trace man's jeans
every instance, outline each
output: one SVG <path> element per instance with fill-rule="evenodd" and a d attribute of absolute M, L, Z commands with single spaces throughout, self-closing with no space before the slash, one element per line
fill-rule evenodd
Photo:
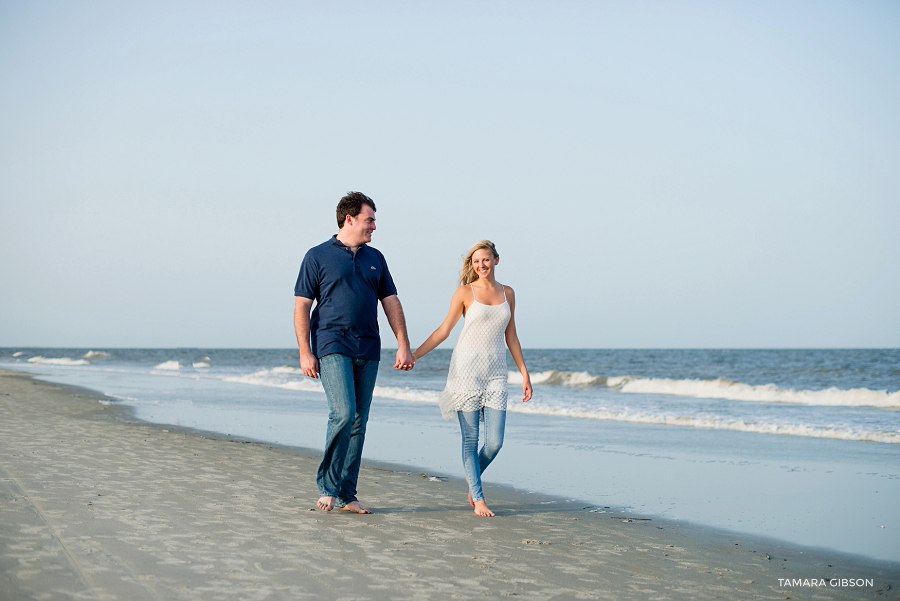
<path fill-rule="evenodd" d="M 319 358 L 320 377 L 329 403 L 329 414 L 325 448 L 316 479 L 320 495 L 335 497 L 338 505 L 342 506 L 357 500 L 356 489 L 366 427 L 379 361 L 352 358 L 338 353 L 333 353 Z"/>

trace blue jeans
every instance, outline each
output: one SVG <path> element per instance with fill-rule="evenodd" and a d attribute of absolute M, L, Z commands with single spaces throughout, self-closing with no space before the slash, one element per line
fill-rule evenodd
<path fill-rule="evenodd" d="M 356 490 L 367 421 L 378 369 L 379 361 L 353 358 L 334 352 L 319 358 L 319 371 L 330 409 L 327 427 L 326 441 L 321 463 L 317 471 L 316 480 L 320 495 L 335 497 L 338 505 L 342 506 L 357 500 Z"/>
<path fill-rule="evenodd" d="M 484 500 L 480 476 L 497 455 L 502 446 L 504 435 L 506 412 L 487 407 L 483 407 L 480 411 L 457 411 L 462 437 L 462 459 L 473 501 Z M 483 415 L 484 421 L 484 443 L 481 451 L 477 452 L 479 429 L 479 418 Z"/>

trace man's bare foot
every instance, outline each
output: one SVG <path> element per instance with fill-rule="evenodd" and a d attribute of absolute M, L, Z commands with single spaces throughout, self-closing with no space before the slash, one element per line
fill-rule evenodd
<path fill-rule="evenodd" d="M 484 500 L 474 501 L 474 514 L 485 517 L 494 517 L 495 515 L 487 506 Z"/>
<path fill-rule="evenodd" d="M 324 511 L 331 511 L 334 507 L 335 502 L 335 498 L 330 496 L 323 496 L 318 499 L 316 504 L 318 508 Z"/>
<path fill-rule="evenodd" d="M 367 508 L 363 506 L 357 501 L 352 502 L 347 504 L 340 508 L 341 510 L 355 513 L 360 514 L 371 514 L 372 512 Z"/>
<path fill-rule="evenodd" d="M 470 506 L 475 507 L 475 504 L 472 497 L 471 491 L 468 491 L 468 504 L 469 502 Z"/>

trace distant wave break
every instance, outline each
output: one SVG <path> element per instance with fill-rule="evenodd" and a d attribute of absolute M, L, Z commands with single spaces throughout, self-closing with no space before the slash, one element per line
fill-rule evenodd
<path fill-rule="evenodd" d="M 721 378 L 713 380 L 650 378 L 627 376 L 605 377 L 592 375 L 586 372 L 573 372 L 550 370 L 531 375 L 532 384 L 536 386 L 559 385 L 576 388 L 602 386 L 626 393 L 662 394 L 700 398 L 713 398 L 742 401 L 828 406 L 871 407 L 886 409 L 900 409 L 900 391 L 891 393 L 863 388 L 844 390 L 832 387 L 824 390 L 799 390 L 779 387 L 773 384 L 751 385 Z M 523 381 L 519 372 L 509 372 L 509 381 L 513 384 L 519 384 Z"/>
<path fill-rule="evenodd" d="M 528 404 L 510 403 L 507 409 L 513 412 L 576 418 L 663 425 L 781 435 L 785 435 L 900 444 L 900 433 L 836 427 L 823 427 L 800 424 L 781 424 L 707 417 L 681 416 L 559 406 L 533 402 Z M 222 379 L 232 382 L 314 392 L 324 392 L 320 382 L 307 378 L 295 379 L 303 374 L 299 368 L 285 366 L 241 376 L 227 376 Z M 384 386 L 375 386 L 374 396 L 408 401 L 437 404 L 440 397 L 440 391 Z M 627 383 L 658 382 L 716 383 L 729 381 L 633 379 L 625 378 L 608 378 L 611 387 L 621 386 Z M 577 378 L 553 375 L 543 379 L 558 382 L 579 380 L 584 381 L 584 377 L 576 374 Z M 784 393 L 812 393 L 815 391 L 796 391 L 771 387 Z M 769 390 L 766 386 L 753 387 L 741 384 L 745 388 Z M 653 388 L 654 393 L 675 394 L 671 392 L 662 393 Z M 852 390 L 839 392 L 851 393 L 858 392 Z"/>
<path fill-rule="evenodd" d="M 61 365 L 89 365 L 92 363 L 85 359 L 74 359 L 65 357 L 59 358 L 47 358 L 40 356 L 36 356 L 28 359 L 29 363 Z"/>

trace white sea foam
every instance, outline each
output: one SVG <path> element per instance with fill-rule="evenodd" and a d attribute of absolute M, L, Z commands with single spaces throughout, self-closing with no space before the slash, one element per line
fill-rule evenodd
<path fill-rule="evenodd" d="M 715 380 L 648 378 L 629 376 L 606 377 L 593 375 L 586 372 L 575 372 L 551 370 L 532 374 L 532 385 L 559 385 L 576 388 L 603 386 L 626 393 L 663 394 L 699 398 L 716 398 L 730 400 L 827 406 L 864 406 L 888 409 L 900 409 L 900 391 L 891 393 L 863 388 L 847 389 L 830 388 L 823 390 L 799 390 L 779 387 L 773 384 L 761 385 L 751 385 L 720 378 Z M 522 378 L 519 373 L 510 371 L 508 375 L 510 384 L 521 384 Z"/>
<path fill-rule="evenodd" d="M 900 432 L 884 432 L 836 427 L 818 427 L 796 424 L 779 424 L 763 423 L 746 420 L 731 420 L 712 417 L 697 417 L 647 414 L 593 409 L 566 407 L 533 403 L 526 404 L 510 402 L 507 407 L 509 411 L 524 413 L 539 414 L 575 418 L 617 421 L 690 427 L 708 429 L 731 430 L 756 433 L 787 435 L 900 444 Z M 374 395 L 378 396 L 425 403 L 438 404 L 441 392 L 407 388 L 385 387 L 376 386 Z"/>
<path fill-rule="evenodd" d="M 170 360 L 156 365 L 154 369 L 161 370 L 167 370 L 172 371 L 179 370 L 181 366 L 177 360 Z"/>
<path fill-rule="evenodd" d="M 900 432 L 883 432 L 834 427 L 816 427 L 805 425 L 760 423 L 750 421 L 665 415 L 659 415 L 550 406 L 533 403 L 527 404 L 516 403 L 508 405 L 508 410 L 512 412 L 639 423 L 689 427 L 706 429 L 729 430 L 756 433 L 812 437 L 900 444 Z"/>
<path fill-rule="evenodd" d="M 325 392 L 319 381 L 304 377 L 301 369 L 289 366 L 283 366 L 259 371 L 250 374 L 239 376 L 227 376 L 221 377 L 224 381 L 294 390 Z M 437 403 L 441 392 L 403 387 L 375 386 L 373 396 L 383 397 L 416 402 Z"/>
<path fill-rule="evenodd" d="M 724 379 L 708 380 L 685 379 L 681 380 L 646 378 L 636 378 L 625 376 L 618 378 L 607 378 L 607 386 L 628 393 L 641 393 L 666 394 L 699 398 L 718 398 L 731 400 L 827 406 L 864 406 L 888 409 L 900 409 L 900 391 L 891 393 L 863 388 L 844 390 L 832 387 L 824 390 L 798 390 L 786 388 L 780 388 L 773 384 L 761 385 L 751 385 Z"/>
<path fill-rule="evenodd" d="M 86 359 L 99 358 L 106 358 L 110 356 L 110 354 L 103 351 L 96 351 L 90 350 L 82 356 Z"/>
<path fill-rule="evenodd" d="M 516 412 L 586 419 L 593 419 L 725 430 L 733 430 L 746 432 L 889 443 L 900 443 L 900 433 L 810 426 L 804 425 L 758 423 L 751 421 L 647 414 L 597 409 L 571 408 L 534 403 L 509 403 L 508 410 Z M 299 368 L 285 367 L 263 370 L 248 375 L 223 378 L 228 381 L 298 390 L 324 392 L 319 382 L 305 378 L 301 380 L 287 378 L 302 373 Z M 441 393 L 435 390 L 426 390 L 403 387 L 375 386 L 374 396 L 422 403 L 437 404 Z"/>
<path fill-rule="evenodd" d="M 374 396 L 417 402 L 421 402 L 434 404 L 438 404 L 441 394 L 439 391 L 416 389 L 406 387 L 402 388 L 398 387 L 386 387 L 376 386 L 373 393 Z"/>
<path fill-rule="evenodd" d="M 299 368 L 285 365 L 268 370 L 264 370 L 269 373 L 274 374 L 294 374 L 303 375 L 303 371 Z"/>
<path fill-rule="evenodd" d="M 30 363 L 48 364 L 57 365 L 91 365 L 90 361 L 83 359 L 74 359 L 65 357 L 59 358 L 47 358 L 40 356 L 36 356 L 26 360 Z"/>
<path fill-rule="evenodd" d="M 118 401 L 124 402 L 136 405 L 148 406 L 171 406 L 175 405 L 180 406 L 189 405 L 193 405 L 193 401 L 176 401 L 153 399 L 143 399 L 131 397 L 123 395 L 109 394 L 106 395 Z M 103 404 L 113 404 L 107 401 L 99 401 Z"/>
<path fill-rule="evenodd" d="M 195 368 L 211 368 L 211 361 L 209 357 L 203 357 L 205 358 L 194 360 L 191 365 Z"/>
<path fill-rule="evenodd" d="M 25 352 L 24 351 L 20 351 L 13 354 L 12 357 L 19 357 L 25 354 Z"/>
<path fill-rule="evenodd" d="M 760 422 L 749 419 L 724 419 L 716 417 L 702 417 L 670 415 L 628 411 L 571 407 L 533 402 L 528 404 L 510 403 L 508 409 L 515 412 L 548 415 L 573 418 L 592 419 L 745 432 L 900 444 L 900 432 L 880 431 L 842 426 L 815 426 L 799 424 L 781 424 Z M 225 381 L 303 391 L 324 392 L 320 381 L 304 377 L 298 367 L 283 366 L 259 371 L 246 375 L 221 377 Z M 438 404 L 441 392 L 436 390 L 427 390 L 405 387 L 375 386 L 374 396 L 421 403 Z M 541 382 L 553 382 L 559 385 L 576 386 L 575 382 L 587 382 L 590 387 L 592 375 L 575 372 L 549 373 Z M 608 386 L 622 388 L 637 382 L 639 386 L 649 380 L 625 377 L 607 379 Z M 651 391 L 662 394 L 676 394 L 673 392 L 661 392 L 662 388 Z M 804 392 L 809 393 L 814 391 L 789 391 L 771 387 L 782 392 Z"/>
<path fill-rule="evenodd" d="M 250 374 L 239 376 L 226 376 L 221 379 L 225 381 L 252 385 L 274 387 L 292 390 L 324 392 L 321 383 L 315 380 L 304 377 L 297 380 L 296 376 L 303 376 L 302 371 L 298 368 L 286 366 L 262 370 Z"/>
<path fill-rule="evenodd" d="M 547 371 L 531 374 L 531 380 L 533 385 L 561 385 L 569 387 L 582 387 L 605 386 L 608 378 L 600 376 L 595 376 L 586 372 L 573 372 L 557 370 L 549 370 Z M 508 381 L 512 384 L 522 384 L 522 375 L 518 372 L 509 371 L 508 374 Z"/>

